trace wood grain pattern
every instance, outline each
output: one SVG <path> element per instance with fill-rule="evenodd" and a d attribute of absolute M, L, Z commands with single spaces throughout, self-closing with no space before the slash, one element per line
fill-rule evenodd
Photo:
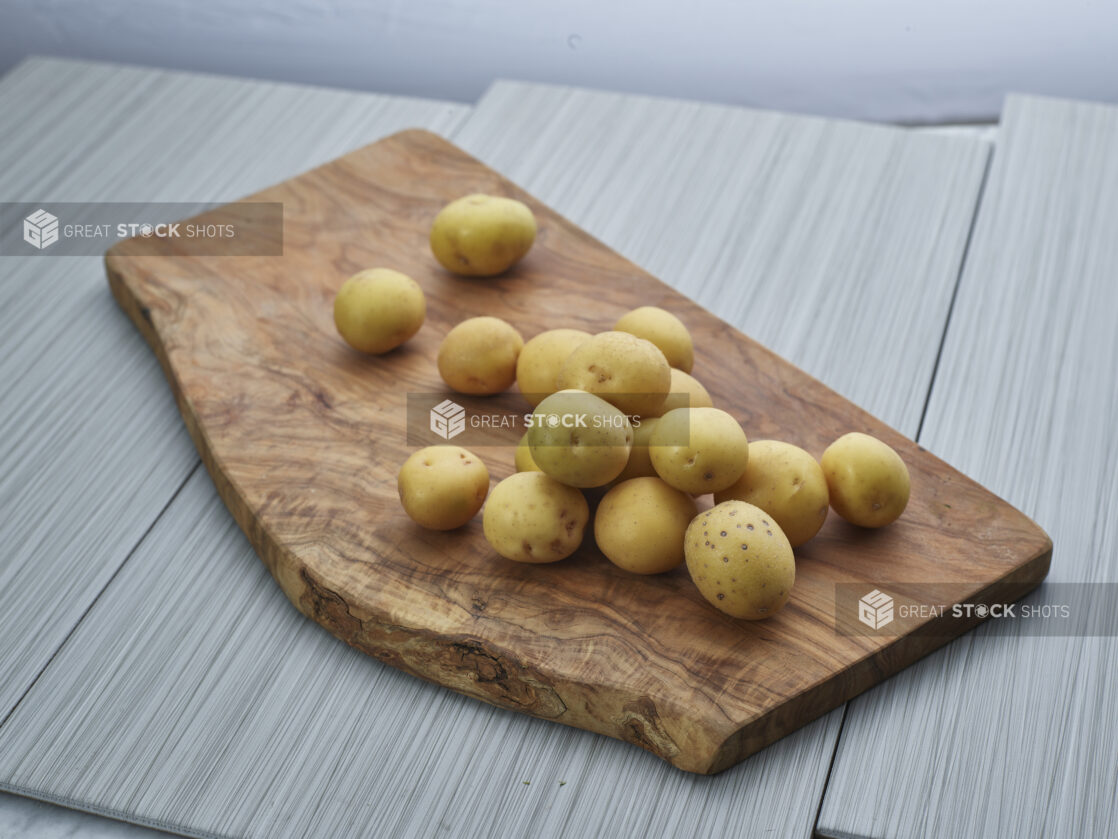
<path fill-rule="evenodd" d="M 837 718 L 821 719 L 715 778 L 689 774 L 627 744 L 496 708 L 414 678 L 344 644 L 293 609 L 232 519 L 203 469 L 195 472 L 174 503 L 176 514 L 162 516 L 0 732 L 0 784 L 25 794 L 199 837 L 495 837 L 615 837 L 736 835 L 764 837 L 778 821 L 806 837 L 823 777 L 812 770 L 829 762 Z M 754 802 L 752 791 L 768 788 L 763 807 Z"/>
<path fill-rule="evenodd" d="M 285 257 L 240 259 L 234 271 L 212 259 L 135 255 L 135 242 L 115 246 L 106 259 L 114 294 L 162 359 L 190 431 L 223 498 L 292 603 L 338 636 L 388 663 L 486 701 L 631 741 L 691 772 L 718 772 L 871 685 L 947 639 L 909 636 L 893 642 L 833 633 L 833 583 L 880 579 L 920 583 L 948 576 L 982 591 L 1009 579 L 1038 582 L 1047 570 L 1050 542 L 1027 518 L 807 376 L 621 258 L 448 143 L 424 132 L 404 132 L 256 196 L 288 206 Z M 561 565 L 529 568 L 494 560 L 475 523 L 462 532 L 435 535 L 415 528 L 397 507 L 393 474 L 406 454 L 402 429 L 405 392 L 438 390 L 432 359 L 440 335 L 465 314 L 486 312 L 507 318 L 527 335 L 560 323 L 598 330 L 639 301 L 674 309 L 694 331 L 707 388 L 757 436 L 785 436 L 816 453 L 846 429 L 865 429 L 893 443 L 911 466 L 914 500 L 902 523 L 869 538 L 833 521 L 801 554 L 796 588 L 789 608 L 764 625 L 735 623 L 704 605 L 681 571 L 653 580 L 629 578 L 586 549 Z M 513 194 L 532 204 L 543 229 L 532 255 L 510 275 L 483 285 L 437 271 L 424 246 L 429 220 L 446 200 L 476 190 Z M 334 336 L 329 305 L 339 279 L 372 262 L 390 264 L 418 279 L 429 295 L 429 326 L 402 351 L 382 360 L 357 359 Z M 510 451 L 484 453 L 497 477 L 511 470 Z"/>
<path fill-rule="evenodd" d="M 1118 107 L 1014 95 L 1007 102 L 994 163 L 967 258 L 921 442 L 963 467 L 1050 528 L 1057 547 L 1050 582 L 1088 584 L 1118 581 L 1118 535 L 1111 520 L 1118 505 L 1118 295 L 1114 280 L 1118 273 Z M 818 823 L 824 836 L 1107 837 L 1118 835 L 1118 639 L 1111 637 L 1040 637 L 1003 623 L 996 634 L 981 628 L 852 703 Z M 1045 584 L 1030 600 L 1038 606 L 1060 601 Z"/>

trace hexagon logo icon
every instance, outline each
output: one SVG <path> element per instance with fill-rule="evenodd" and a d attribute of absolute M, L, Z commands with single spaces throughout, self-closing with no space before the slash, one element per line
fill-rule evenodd
<path fill-rule="evenodd" d="M 430 410 L 430 430 L 442 438 L 448 440 L 453 438 L 465 430 L 465 408 L 449 399 L 445 399 Z"/>
<path fill-rule="evenodd" d="M 59 224 L 57 217 L 40 208 L 25 218 L 23 224 L 23 237 L 24 241 L 40 250 L 45 249 L 59 240 L 58 230 Z"/>
<path fill-rule="evenodd" d="M 858 602 L 858 619 L 864 624 L 875 630 L 885 626 L 894 620 L 894 602 L 892 597 L 876 589 L 861 598 Z"/>

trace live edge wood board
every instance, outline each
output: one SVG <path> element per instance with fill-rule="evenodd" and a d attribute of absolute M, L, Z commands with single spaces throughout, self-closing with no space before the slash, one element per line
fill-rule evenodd
<path fill-rule="evenodd" d="M 1046 575 L 1052 543 L 1027 517 L 851 403 L 631 263 L 445 140 L 424 131 L 405 131 L 248 198 L 284 204 L 283 256 L 186 256 L 173 241 L 122 241 L 105 256 L 112 293 L 159 356 L 192 437 L 225 503 L 292 604 L 341 639 L 394 667 L 496 705 L 629 741 L 690 772 L 718 773 L 949 641 L 945 633 L 843 634 L 835 629 L 836 583 L 953 584 L 951 598 L 1019 597 Z M 911 470 L 912 500 L 900 522 L 879 531 L 861 531 L 831 516 L 819 536 L 797 551 L 797 578 L 789 606 L 766 622 L 729 619 L 702 601 L 683 568 L 657 577 L 636 577 L 611 566 L 595 548 L 590 530 L 581 551 L 559 563 L 534 567 L 504 561 L 486 545 L 478 519 L 454 532 L 426 532 L 407 519 L 398 502 L 395 473 L 410 452 L 405 433 L 406 394 L 442 391 L 434 360 L 441 337 L 464 317 L 483 314 L 505 318 L 527 337 L 560 325 L 604 331 L 626 310 L 648 303 L 679 314 L 696 338 L 696 374 L 720 405 L 741 420 L 751 439 L 776 438 L 798 443 L 818 457 L 832 440 L 851 429 L 876 434 L 899 450 Z M 448 274 L 432 258 L 426 240 L 433 215 L 449 200 L 476 191 L 513 196 L 529 204 L 539 220 L 538 242 L 519 266 L 495 280 L 465 279 Z M 373 265 L 393 267 L 417 279 L 428 297 L 428 322 L 409 344 L 383 357 L 362 357 L 340 341 L 332 321 L 332 297 L 346 276 Z M 514 471 L 510 445 L 476 449 L 497 481 Z"/>

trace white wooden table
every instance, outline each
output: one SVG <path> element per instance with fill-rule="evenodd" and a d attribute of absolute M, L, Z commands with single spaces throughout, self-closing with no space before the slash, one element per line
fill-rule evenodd
<path fill-rule="evenodd" d="M 970 836 L 1111 835 L 1118 830 L 1118 685 L 1106 675 L 1118 662 L 1115 639 L 987 638 L 981 629 L 716 778 L 690 777 L 625 744 L 485 706 L 393 671 L 339 643 L 288 605 L 229 517 L 193 451 L 154 358 L 110 298 L 97 258 L 0 258 L 0 677 L 0 789 L 186 835 L 209 836 L 707 836 Z M 1053 580 L 1115 580 L 1115 530 L 1103 514 L 1118 507 L 1118 246 L 1118 110 L 1039 99 L 1012 99 L 996 146 L 976 136 L 926 133 L 690 103 L 513 83 L 498 83 L 474 107 L 99 65 L 33 60 L 0 81 L 0 200 L 211 201 L 233 199 L 404 127 L 422 125 L 451 138 L 614 247 L 999 492 L 1043 523 L 1056 540 Z M 0 798 L 0 835 L 151 835 L 155 832 L 8 796 Z"/>

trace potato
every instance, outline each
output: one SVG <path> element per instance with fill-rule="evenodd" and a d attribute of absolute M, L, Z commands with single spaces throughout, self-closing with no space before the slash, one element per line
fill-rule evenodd
<path fill-rule="evenodd" d="M 711 407 L 674 409 L 660 418 L 651 436 L 649 448 L 651 462 L 658 476 L 677 489 L 697 495 L 720 491 L 734 484 L 746 470 L 749 456 L 748 440 L 740 424 L 727 412 Z"/>
<path fill-rule="evenodd" d="M 397 271 L 385 268 L 376 268 L 360 271 L 344 282 L 334 299 L 334 319 L 337 330 L 348 344 L 359 351 L 372 354 L 382 354 L 402 344 L 414 335 L 423 324 L 426 312 L 425 298 L 419 285 L 409 277 Z"/>
<path fill-rule="evenodd" d="M 528 434 L 526 431 L 518 443 L 515 452 L 514 459 L 515 467 L 517 472 L 533 471 L 542 471 L 532 457 L 528 442 Z"/>
<path fill-rule="evenodd" d="M 653 431 L 658 420 L 654 418 L 638 418 L 633 421 L 633 441 L 628 460 L 624 469 L 615 479 L 615 483 L 640 477 L 657 477 L 651 462 L 648 445 Z"/>
<path fill-rule="evenodd" d="M 611 331 L 597 334 L 574 350 L 563 364 L 557 383 L 558 389 L 577 389 L 597 394 L 629 415 L 656 416 L 670 388 L 671 381 L 670 368 L 662 352 L 652 343 L 624 332 Z"/>
<path fill-rule="evenodd" d="M 885 443 L 865 433 L 853 432 L 844 435 L 830 445 L 824 452 L 820 462 L 828 485 L 831 507 L 843 518 L 856 525 L 869 528 L 883 527 L 896 520 L 906 508 L 910 493 L 910 478 L 906 465 L 897 452 Z"/>
<path fill-rule="evenodd" d="M 806 542 L 817 534 L 824 522 L 828 511 L 829 492 L 823 471 L 819 464 L 807 451 L 788 443 L 771 440 L 750 442 L 748 463 L 745 473 L 733 486 L 714 494 L 716 504 L 731 499 L 742 500 L 759 507 L 771 516 L 781 528 L 794 548 Z"/>
<path fill-rule="evenodd" d="M 400 468 L 397 478 L 399 498 L 407 514 L 417 523 L 426 528 L 437 530 L 450 530 L 464 525 L 480 510 L 489 490 L 489 474 L 483 462 L 467 449 L 450 445 L 437 445 L 421 449 L 413 453 Z"/>
<path fill-rule="evenodd" d="M 677 408 L 698 407 L 713 407 L 712 398 L 704 386 L 689 374 L 673 367 L 670 372 L 671 376 L 670 391 L 660 409 L 661 415 Z"/>
<path fill-rule="evenodd" d="M 688 571 L 702 595 L 718 609 L 736 618 L 755 620 L 771 617 L 788 602 L 795 579 L 795 559 L 788 540 L 773 518 L 756 506 L 736 499 L 721 503 L 697 516 L 688 527 L 685 536 L 685 554 Z"/>
<path fill-rule="evenodd" d="M 629 420 L 620 410 L 592 394 L 577 390 L 562 390 L 542 400 L 531 417 L 527 437 L 532 458 L 543 472 L 567 485 L 578 487 L 603 486 L 618 476 L 627 464 L 633 438 L 633 430 Z"/>
<path fill-rule="evenodd" d="M 617 566 L 636 574 L 654 574 L 672 570 L 684 561 L 684 534 L 697 511 L 694 500 L 655 477 L 643 477 L 625 481 L 612 488 L 602 499 L 595 514 L 594 533 L 597 544 L 604 555 Z"/>
<path fill-rule="evenodd" d="M 683 323 L 673 314 L 661 308 L 650 306 L 643 306 L 626 313 L 615 323 L 614 330 L 628 333 L 652 342 L 662 351 L 671 367 L 690 373 L 693 366 L 693 344 L 691 335 Z"/>
<path fill-rule="evenodd" d="M 483 530 L 486 539 L 498 554 L 512 560 L 529 563 L 546 563 L 561 560 L 579 548 L 589 516 L 588 502 L 578 490 L 560 483 L 541 472 L 518 472 L 499 482 L 493 489 L 483 514 Z"/>
<path fill-rule="evenodd" d="M 438 370 L 444 381 L 454 390 L 468 394 L 494 394 L 505 390 L 515 381 L 517 360 L 524 343 L 518 331 L 505 321 L 494 317 L 475 317 L 463 321 L 450 330 L 439 347 L 437 359 Z"/>
<path fill-rule="evenodd" d="M 557 381 L 562 366 L 573 350 L 592 337 L 590 333 L 576 329 L 553 329 L 536 335 L 525 344 L 518 358 L 516 376 L 519 389 L 534 408 L 545 397 L 558 390 Z"/>
<path fill-rule="evenodd" d="M 537 230 L 536 221 L 530 209 L 520 201 L 504 197 L 481 194 L 471 194 L 447 204 L 436 216 L 430 231 L 430 246 L 438 262 L 449 271 L 464 276 L 493 276 L 504 272 L 526 255 L 534 243 Z"/>

